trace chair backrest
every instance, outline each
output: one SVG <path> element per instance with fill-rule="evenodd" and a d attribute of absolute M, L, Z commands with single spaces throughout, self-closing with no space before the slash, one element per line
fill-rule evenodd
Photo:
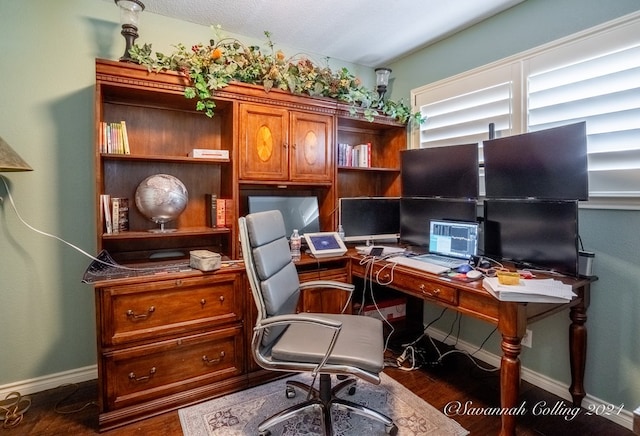
<path fill-rule="evenodd" d="M 295 313 L 300 293 L 300 284 L 297 271 L 291 257 L 283 217 L 278 210 L 250 214 L 239 219 L 240 237 L 243 257 L 252 292 L 258 311 L 258 323 L 263 319 L 271 316 Z M 262 346 L 267 347 L 282 333 L 284 327 L 273 327 L 268 329 L 260 330 L 261 334 L 260 342 Z"/>

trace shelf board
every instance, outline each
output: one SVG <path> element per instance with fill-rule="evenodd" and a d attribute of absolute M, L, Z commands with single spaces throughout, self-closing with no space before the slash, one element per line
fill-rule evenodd
<path fill-rule="evenodd" d="M 119 240 L 142 239 L 165 238 L 191 236 L 205 235 L 224 234 L 230 233 L 231 229 L 224 227 L 225 228 L 199 227 L 185 227 L 166 232 L 140 231 L 129 231 L 109 234 L 103 233 L 102 238 L 106 240 Z"/>
<path fill-rule="evenodd" d="M 114 160 L 145 161 L 168 162 L 186 162 L 190 163 L 221 164 L 230 163 L 231 159 L 194 158 L 186 156 L 174 156 L 152 155 L 115 154 L 109 153 L 101 153 L 101 157 L 104 159 Z"/>
<path fill-rule="evenodd" d="M 384 172 L 393 172 L 397 173 L 400 172 L 400 168 L 395 168 L 373 167 L 367 167 L 345 166 L 340 166 L 339 165 L 338 170 L 343 171 L 361 171 Z"/>

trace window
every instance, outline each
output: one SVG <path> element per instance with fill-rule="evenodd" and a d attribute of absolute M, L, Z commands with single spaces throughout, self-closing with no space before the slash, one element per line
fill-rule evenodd
<path fill-rule="evenodd" d="M 493 125 L 496 137 L 534 131 L 585 120 L 587 121 L 590 198 L 640 198 L 640 14 L 635 14 L 599 27 L 481 68 L 413 90 L 412 95 L 416 108 L 428 118 L 413 138 L 414 147 L 427 147 L 474 142 L 479 142 L 480 162 L 482 166 L 482 140 L 489 138 L 489 124 Z M 484 192 L 481 167 L 481 195 Z"/>

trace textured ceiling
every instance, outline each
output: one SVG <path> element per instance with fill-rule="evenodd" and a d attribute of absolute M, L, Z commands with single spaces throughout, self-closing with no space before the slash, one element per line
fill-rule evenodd
<path fill-rule="evenodd" d="M 269 30 L 276 45 L 284 45 L 305 51 L 370 67 L 382 66 L 502 11 L 525 0 L 396 0 L 383 2 L 378 0 L 142 0 L 146 5 L 144 13 L 153 13 L 204 25 L 221 25 L 223 31 L 264 40 L 264 32 Z"/>

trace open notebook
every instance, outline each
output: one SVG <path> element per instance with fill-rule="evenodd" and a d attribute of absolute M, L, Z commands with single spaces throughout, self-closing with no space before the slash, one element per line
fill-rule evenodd
<path fill-rule="evenodd" d="M 410 258 L 412 265 L 406 265 L 417 267 L 415 261 L 423 262 L 438 266 L 439 268 L 428 269 L 431 272 L 444 272 L 458 267 L 469 262 L 473 257 L 477 255 L 479 225 L 475 222 L 440 220 L 430 220 L 430 240 L 428 253 Z"/>

